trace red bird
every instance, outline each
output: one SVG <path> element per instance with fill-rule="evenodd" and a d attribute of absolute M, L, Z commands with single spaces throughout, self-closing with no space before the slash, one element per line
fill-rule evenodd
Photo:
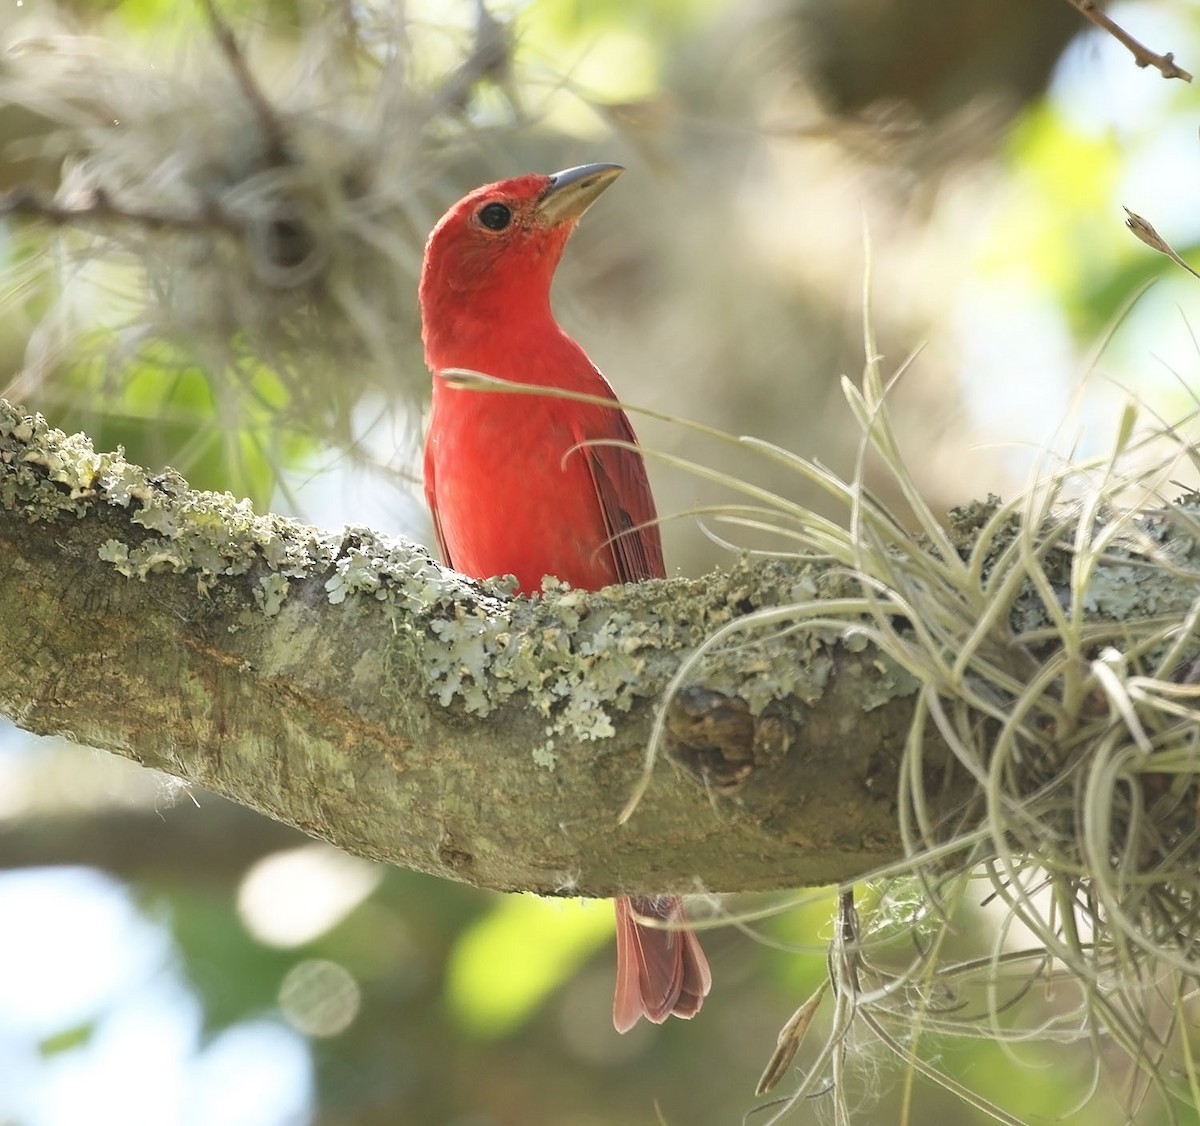
<path fill-rule="evenodd" d="M 568 238 L 582 214 L 624 169 L 614 164 L 591 164 L 548 175 L 532 174 L 480 187 L 455 204 L 435 226 L 426 245 L 420 289 L 425 359 L 434 377 L 432 410 L 425 448 L 425 490 L 441 552 L 448 565 L 473 577 L 515 574 L 522 593 L 537 593 L 546 574 L 587 590 L 666 575 L 644 459 L 635 450 L 584 444 L 604 439 L 637 440 L 623 410 L 553 397 L 471 391 L 437 378 L 439 372 L 458 367 L 510 381 L 571 390 L 617 402 L 612 389 L 581 348 L 558 325 L 549 306 L 552 278 Z M 618 1032 L 628 1031 L 642 1015 L 659 1024 L 672 1014 L 689 1019 L 698 1011 L 712 983 L 708 963 L 693 932 L 640 925 L 638 916 L 680 925 L 685 917 L 678 896 L 617 899 L 617 977 L 613 1017 Z"/>

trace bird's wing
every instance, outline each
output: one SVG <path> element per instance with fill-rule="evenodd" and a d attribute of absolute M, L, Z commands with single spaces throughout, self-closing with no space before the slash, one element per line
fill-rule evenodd
<path fill-rule="evenodd" d="M 447 567 L 454 569 L 454 564 L 449 552 L 439 517 L 436 496 L 434 463 L 430 446 L 427 441 L 425 450 L 423 474 L 425 498 L 431 515 L 433 527 L 441 559 Z"/>
<path fill-rule="evenodd" d="M 655 507 L 642 455 L 637 449 L 608 445 L 588 444 L 589 439 L 593 442 L 602 435 L 593 433 L 588 435 L 578 435 L 577 439 L 584 448 L 592 480 L 600 506 L 618 578 L 622 582 L 634 582 L 666 576 Z M 604 413 L 604 438 L 637 444 L 636 436 L 626 414 L 618 408 L 600 408 Z"/>

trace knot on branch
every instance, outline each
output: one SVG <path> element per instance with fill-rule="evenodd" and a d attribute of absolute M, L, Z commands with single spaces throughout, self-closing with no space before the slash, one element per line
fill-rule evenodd
<path fill-rule="evenodd" d="M 736 792 L 757 768 L 786 753 L 792 741 L 791 727 L 785 717 L 772 709 L 754 716 L 744 700 L 697 686 L 682 688 L 671 700 L 667 717 L 667 750 L 670 757 L 703 782 L 706 789 L 726 796 Z"/>

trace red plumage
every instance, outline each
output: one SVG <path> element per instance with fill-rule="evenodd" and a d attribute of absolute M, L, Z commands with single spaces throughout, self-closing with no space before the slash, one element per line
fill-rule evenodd
<path fill-rule="evenodd" d="M 436 374 L 456 367 L 511 381 L 575 391 L 617 402 L 611 388 L 580 347 L 557 325 L 550 308 L 550 286 L 563 248 L 580 215 L 621 170 L 615 165 L 590 165 L 549 176 L 529 175 L 478 188 L 449 210 L 432 231 L 426 247 L 420 290 L 426 362 L 434 374 L 432 410 L 425 447 L 425 489 L 443 558 L 455 569 L 476 577 L 513 573 L 523 593 L 537 593 L 546 574 L 585 590 L 665 575 L 654 504 L 642 457 L 636 450 L 588 443 L 614 439 L 636 444 L 634 432 L 623 410 L 556 397 L 480 392 L 449 385 Z M 677 896 L 616 901 L 618 965 L 613 1024 L 624 1032 L 642 1015 L 659 1024 L 669 1015 L 692 1017 L 710 988 L 709 968 L 694 933 L 682 929 L 683 907 Z M 675 925 L 666 929 L 640 924 L 637 915 Z"/>

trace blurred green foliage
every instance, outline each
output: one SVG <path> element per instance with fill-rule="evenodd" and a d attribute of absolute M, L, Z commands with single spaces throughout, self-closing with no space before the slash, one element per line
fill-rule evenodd
<path fill-rule="evenodd" d="M 58 425 L 88 432 L 101 450 L 123 446 L 130 457 L 142 464 L 171 466 L 183 474 L 194 488 L 229 491 L 262 507 L 269 505 L 281 467 L 301 465 L 305 456 L 318 450 L 315 437 L 301 427 L 289 427 L 290 393 L 278 374 L 261 361 L 248 357 L 243 365 L 217 379 L 193 363 L 182 351 L 162 341 L 145 346 L 116 373 L 107 358 L 74 365 L 66 379 Z M 104 403 L 100 411 L 91 404 Z"/>
<path fill-rule="evenodd" d="M 512 1033 L 528 1020 L 539 1007 L 577 973 L 585 960 L 613 937 L 609 910 L 599 911 L 597 905 L 575 901 L 552 901 L 524 895 L 505 896 L 457 938 L 449 962 L 446 982 L 447 1000 L 464 1031 L 487 1039 Z"/>

